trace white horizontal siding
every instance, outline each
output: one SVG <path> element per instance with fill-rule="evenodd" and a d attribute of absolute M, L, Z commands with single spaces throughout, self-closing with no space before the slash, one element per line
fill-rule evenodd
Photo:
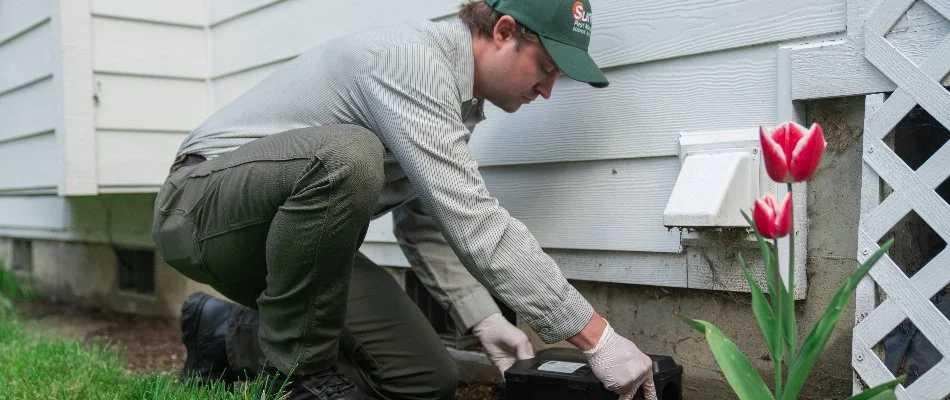
<path fill-rule="evenodd" d="M 185 132 L 192 130 L 208 115 L 207 86 L 204 82 L 185 80 L 135 77 L 104 74 L 96 74 L 97 94 L 100 103 L 96 109 L 96 127 L 115 130 L 142 131 L 162 131 Z"/>
<path fill-rule="evenodd" d="M 703 131 L 753 127 L 761 123 L 771 124 L 776 118 L 776 48 L 773 44 L 631 66 L 607 71 L 610 87 L 595 90 L 588 85 L 563 78 L 556 83 L 551 100 L 538 100 L 513 114 L 507 114 L 493 107 L 486 107 L 488 119 L 477 126 L 471 141 L 471 146 L 480 165 L 497 165 L 679 155 L 678 135 L 682 131 Z"/>
<path fill-rule="evenodd" d="M 32 26 L 44 20 L 49 19 L 52 14 L 53 0 L 0 0 L 0 43 L 7 41 L 13 36 L 17 35 Z"/>
<path fill-rule="evenodd" d="M 595 21 L 590 51 L 602 67 L 609 67 L 774 42 L 842 31 L 846 29 L 846 2 L 841 0 L 802 0 L 790 1 L 772 0 L 750 1 L 693 0 L 689 1 L 649 0 L 643 1 L 614 0 L 603 0 L 593 2 Z"/>
<path fill-rule="evenodd" d="M 52 78 L 48 78 L 0 96 L 0 143 L 43 132 L 51 132 L 55 129 L 57 121 L 57 109 L 56 92 Z"/>
<path fill-rule="evenodd" d="M 66 225 L 66 199 L 58 196 L 0 196 L 0 228 L 16 228 L 62 230 Z"/>
<path fill-rule="evenodd" d="M 598 281 L 617 283 L 646 284 L 673 287 L 693 287 L 707 289 L 711 287 L 691 286 L 688 277 L 688 265 L 686 258 L 676 254 L 633 252 L 601 251 L 558 249 L 545 249 L 546 253 L 556 262 L 566 278 L 575 280 Z M 365 242 L 359 250 L 377 265 L 395 267 L 409 267 L 409 264 L 398 245 L 393 243 Z"/>
<path fill-rule="evenodd" d="M 214 25 L 218 24 L 225 20 L 231 19 L 254 10 L 284 1 L 285 0 L 207 0 L 208 4 L 209 25 Z"/>
<path fill-rule="evenodd" d="M 212 81 L 213 105 L 213 110 L 217 110 L 231 102 L 243 93 L 262 80 L 279 67 L 283 63 L 275 63 L 267 66 L 256 68 L 243 72 L 216 79 Z"/>
<path fill-rule="evenodd" d="M 453 0 L 411 0 L 399 2 L 371 0 L 357 0 L 330 2 L 322 1 L 291 1 L 276 3 L 213 27 L 212 32 L 212 76 L 216 77 L 257 66 L 293 57 L 318 44 L 345 34 L 397 23 L 406 20 L 417 20 L 438 17 L 457 10 L 457 3 Z"/>
<path fill-rule="evenodd" d="M 206 24 L 206 18 L 205 1 L 193 0 L 134 1 L 123 0 L 90 0 L 90 11 L 95 15 L 119 17 L 139 20 L 169 23 L 201 27 Z"/>
<path fill-rule="evenodd" d="M 45 22 L 0 46 L 0 93 L 4 93 L 40 78 L 49 76 L 53 73 L 54 65 L 54 33 L 50 23 Z"/>
<path fill-rule="evenodd" d="M 167 25 L 109 18 L 92 17 L 93 67 L 95 71 L 143 75 L 205 79 L 209 72 L 206 37 L 204 29 L 191 27 Z"/>
<path fill-rule="evenodd" d="M 50 132 L 45 134 L 8 142 L 0 143 L 0 192 L 7 191 L 32 191 L 54 189 L 58 183 L 62 173 L 55 133 Z"/>
<path fill-rule="evenodd" d="M 664 252 L 680 252 L 679 234 L 664 227 L 662 221 L 663 211 L 679 170 L 679 159 L 674 157 L 631 159 L 480 168 L 490 192 L 511 214 L 523 222 L 537 238 L 542 247 L 551 248 Z"/>
<path fill-rule="evenodd" d="M 97 134 L 97 154 L 98 182 L 99 186 L 116 187 L 135 187 L 152 186 L 157 190 L 161 185 L 168 174 L 168 170 L 173 161 L 178 148 L 187 133 L 108 131 L 99 130 Z"/>
<path fill-rule="evenodd" d="M 527 226 L 544 248 L 656 252 L 677 252 L 681 251 L 679 232 L 670 230 L 663 226 L 663 211 L 679 170 L 679 159 L 674 157 L 596 161 L 480 168 L 491 194 L 499 199 L 501 205 Z M 377 243 L 395 242 L 391 219 L 388 215 L 371 222 L 365 241 Z"/>

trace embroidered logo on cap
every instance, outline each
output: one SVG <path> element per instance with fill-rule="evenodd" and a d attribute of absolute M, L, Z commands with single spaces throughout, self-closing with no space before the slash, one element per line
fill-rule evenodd
<path fill-rule="evenodd" d="M 583 3 L 579 1 L 574 3 L 572 8 L 573 12 L 573 17 L 575 21 L 590 22 L 591 13 L 587 12 L 584 7 Z"/>
<path fill-rule="evenodd" d="M 591 25 L 592 13 L 586 10 L 583 3 L 577 0 L 572 7 L 572 14 L 574 21 L 573 31 L 590 36 L 591 34 Z"/>

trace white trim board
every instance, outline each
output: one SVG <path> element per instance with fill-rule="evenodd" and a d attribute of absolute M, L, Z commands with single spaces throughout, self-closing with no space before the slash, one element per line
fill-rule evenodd
<path fill-rule="evenodd" d="M 96 180 L 96 161 L 93 101 L 95 93 L 93 87 L 91 43 L 91 18 L 88 0 L 60 0 L 53 13 L 53 25 L 58 39 L 54 41 L 57 56 L 54 63 L 58 69 L 53 74 L 57 103 L 56 145 L 54 154 L 58 154 L 59 162 L 54 164 L 60 169 L 59 175 L 58 192 L 62 196 L 73 195 L 93 195 L 97 193 Z"/>

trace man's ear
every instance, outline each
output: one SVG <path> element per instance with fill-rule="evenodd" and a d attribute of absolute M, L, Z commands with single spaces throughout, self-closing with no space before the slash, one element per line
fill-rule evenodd
<path fill-rule="evenodd" d="M 503 15 L 494 26 L 493 33 L 493 41 L 496 46 L 500 48 L 506 40 L 513 39 L 517 28 L 517 23 L 515 19 L 508 15 Z"/>

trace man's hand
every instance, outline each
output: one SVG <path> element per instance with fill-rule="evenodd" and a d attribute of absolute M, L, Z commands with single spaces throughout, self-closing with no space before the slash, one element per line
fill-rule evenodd
<path fill-rule="evenodd" d="M 533 348 L 524 332 L 512 325 L 499 313 L 494 313 L 477 324 L 473 328 L 473 332 L 477 336 L 493 364 L 498 368 L 502 375 L 516 360 L 533 358 L 535 354 Z"/>
<path fill-rule="evenodd" d="M 619 400 L 632 400 L 638 388 L 643 387 L 645 400 L 657 400 L 657 395 L 653 380 L 652 360 L 638 349 L 636 345 L 629 340 L 618 335 L 608 323 L 599 341 L 594 348 L 584 352 L 594 373 L 603 383 L 606 389 L 610 390 L 620 395 Z"/>

